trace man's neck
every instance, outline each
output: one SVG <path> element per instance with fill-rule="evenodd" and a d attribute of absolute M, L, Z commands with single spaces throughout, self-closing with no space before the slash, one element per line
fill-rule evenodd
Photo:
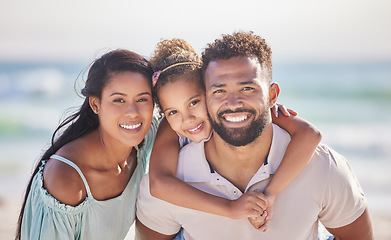
<path fill-rule="evenodd" d="M 243 192 L 244 192 L 249 182 L 257 171 L 263 164 L 269 152 L 272 140 L 273 132 L 272 124 L 270 122 L 266 127 L 260 136 L 254 141 L 246 146 L 236 147 L 225 142 L 215 131 L 209 141 L 205 143 L 205 154 L 207 159 L 212 166 L 214 170 L 224 177 L 237 187 Z"/>

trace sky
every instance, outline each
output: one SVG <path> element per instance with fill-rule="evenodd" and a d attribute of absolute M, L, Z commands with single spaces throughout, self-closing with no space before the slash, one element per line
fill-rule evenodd
<path fill-rule="evenodd" d="M 172 0 L 156 1 L 112 0 L 108 1 L 96 0 L 69 0 L 65 1 L 47 0 L 0 0 L 0 62 L 29 61 L 84 61 L 94 59 L 109 50 L 119 48 L 129 49 L 148 57 L 151 54 L 157 42 L 162 38 L 183 38 L 193 45 L 200 53 L 208 43 L 224 34 L 228 34 L 238 31 L 252 31 L 266 39 L 272 48 L 274 61 L 326 62 L 335 61 L 364 62 L 391 60 L 391 0 L 271 0 L 267 1 L 255 0 L 207 0 L 187 1 Z"/>

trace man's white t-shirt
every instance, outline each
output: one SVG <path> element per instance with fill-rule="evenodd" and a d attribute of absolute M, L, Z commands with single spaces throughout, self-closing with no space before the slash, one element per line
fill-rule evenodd
<path fill-rule="evenodd" d="M 177 233 L 182 226 L 185 240 L 198 239 L 202 240 L 211 239 L 235 240 L 240 239 L 266 239 L 270 240 L 293 239 L 317 239 L 318 233 L 318 219 L 328 228 L 338 228 L 349 224 L 358 218 L 366 208 L 366 201 L 362 190 L 346 159 L 325 145 L 319 145 L 310 163 L 280 194 L 275 203 L 273 218 L 266 232 L 261 232 L 253 228 L 247 219 L 236 220 L 216 215 L 177 206 L 151 196 L 149 189 L 149 175 L 144 176 L 140 186 L 140 190 L 137 205 L 137 218 L 146 226 L 165 235 L 171 235 Z M 181 149 L 178 162 L 177 177 L 191 185 L 206 192 L 229 199 L 236 199 L 243 195 L 241 191 L 218 173 L 213 170 L 205 157 L 204 148 L 204 142 L 198 143 L 193 142 Z M 263 164 L 248 184 L 246 191 L 258 189 L 263 190 L 279 166 L 290 140 L 289 134 L 277 126 L 273 124 L 273 140 L 266 164 Z"/>

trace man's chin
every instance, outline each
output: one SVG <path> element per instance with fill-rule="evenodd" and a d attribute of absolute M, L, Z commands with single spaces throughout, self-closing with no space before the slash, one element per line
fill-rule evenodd
<path fill-rule="evenodd" d="M 236 147 L 245 146 L 254 141 L 254 135 L 250 134 L 249 133 L 250 129 L 236 128 L 235 129 L 229 128 L 222 128 L 221 126 L 217 128 L 215 128 L 215 131 L 220 137 L 222 139 L 227 143 Z"/>

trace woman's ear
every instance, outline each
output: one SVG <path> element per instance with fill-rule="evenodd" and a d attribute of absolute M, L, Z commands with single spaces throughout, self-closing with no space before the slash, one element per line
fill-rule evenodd
<path fill-rule="evenodd" d="M 278 96 L 280 92 L 280 89 L 278 84 L 276 83 L 272 83 L 269 90 L 269 106 L 270 108 L 274 106 L 276 104 Z"/>
<path fill-rule="evenodd" d="M 89 104 L 92 110 L 95 114 L 98 114 L 99 113 L 99 109 L 100 103 L 99 99 L 96 97 L 91 96 L 90 98 L 89 96 Z"/>

